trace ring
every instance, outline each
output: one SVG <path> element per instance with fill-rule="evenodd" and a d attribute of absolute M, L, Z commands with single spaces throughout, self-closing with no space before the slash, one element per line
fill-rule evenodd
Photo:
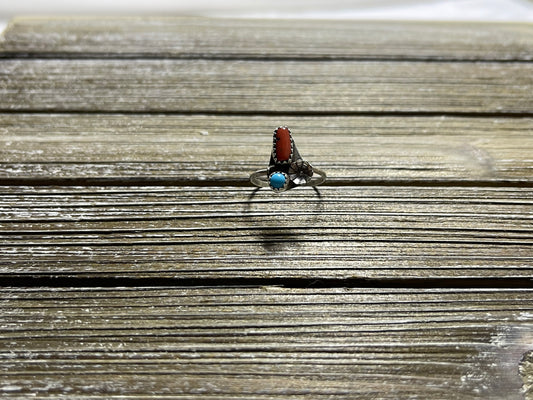
<path fill-rule="evenodd" d="M 300 156 L 293 139 L 290 130 L 285 126 L 277 128 L 274 132 L 273 143 L 269 165 L 267 169 L 258 170 L 250 175 L 250 182 L 257 187 L 269 187 L 276 192 L 280 192 L 288 190 L 298 186 L 317 186 L 325 182 L 326 178 L 326 172 L 314 167 Z"/>

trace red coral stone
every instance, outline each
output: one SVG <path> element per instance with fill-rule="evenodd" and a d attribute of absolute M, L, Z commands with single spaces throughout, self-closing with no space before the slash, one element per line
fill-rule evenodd
<path fill-rule="evenodd" d="M 288 128 L 284 127 L 278 127 L 275 132 L 276 138 L 276 142 L 275 146 L 277 161 L 288 161 L 290 157 L 291 153 L 291 141 L 290 132 Z"/>

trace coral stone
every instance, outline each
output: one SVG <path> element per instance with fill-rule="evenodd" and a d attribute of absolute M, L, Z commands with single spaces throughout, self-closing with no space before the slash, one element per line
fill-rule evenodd
<path fill-rule="evenodd" d="M 285 175 L 281 173 L 274 173 L 270 178 L 270 184 L 273 188 L 278 189 L 283 188 L 285 184 L 286 180 Z"/>
<path fill-rule="evenodd" d="M 291 141 L 290 132 L 288 128 L 284 127 L 280 127 L 276 129 L 275 134 L 276 141 L 275 146 L 276 156 L 278 161 L 288 161 L 290 157 L 291 153 Z"/>

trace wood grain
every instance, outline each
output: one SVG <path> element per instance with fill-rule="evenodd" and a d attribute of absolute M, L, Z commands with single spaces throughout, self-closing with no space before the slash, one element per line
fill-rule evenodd
<path fill-rule="evenodd" d="M 525 23 L 473 23 L 365 21 L 287 20 L 178 18 L 124 18 L 56 17 L 36 18 L 22 17 L 12 21 L 4 35 L 5 39 L 0 48 L 0 56 L 82 58 L 100 57 L 119 58 L 140 58 L 147 57 L 166 58 L 217 57 L 221 58 L 290 59 L 385 59 L 410 60 L 523 61 L 532 59 L 533 47 L 531 40 L 533 25 Z"/>
<path fill-rule="evenodd" d="M 263 117 L 207 115 L 151 115 L 23 114 L 0 114 L 3 132 L 0 136 L 0 183 L 73 184 L 117 184 L 122 183 L 180 185 L 247 185 L 250 172 L 266 167 L 272 143 L 272 130 L 280 124 L 290 126 L 301 154 L 313 164 L 327 171 L 329 183 L 338 185 L 426 183 L 485 185 L 511 184 L 526 185 L 532 184 L 533 118 L 386 117 L 301 117 L 297 116 Z"/>
<path fill-rule="evenodd" d="M 2 311 L 0 315 L 0 392 L 4 398 L 56 398 L 61 396 L 108 398 L 154 398 L 287 399 L 365 398 L 400 399 L 415 397 L 438 399 L 521 399 L 523 382 L 519 374 L 521 358 L 533 342 L 533 292 L 529 290 L 480 290 L 346 289 L 220 288 L 68 288 L 4 288 L 0 295 Z"/>
<path fill-rule="evenodd" d="M 211 187 L 143 188 L 3 188 L 0 209 L 1 248 L 6 257 L 0 261 L 0 274 L 5 278 L 18 278 L 26 276 L 71 277 L 213 279 L 274 279 L 293 278 L 316 279 L 387 279 L 404 280 L 424 278 L 515 278 L 532 276 L 533 242 L 532 189 L 503 188 L 347 187 L 323 187 L 319 198 L 311 188 L 292 191 L 282 196 L 273 196 L 267 189 L 253 195 L 252 188 Z"/>
<path fill-rule="evenodd" d="M 12 22 L 0 44 L 0 392 L 1 398 L 262 399 L 519 399 L 532 397 L 533 299 L 533 227 L 532 150 L 533 24 L 504 24 L 280 21 L 142 18 L 23 18 Z M 274 127 L 289 124 L 301 153 L 313 164 L 326 170 L 330 179 L 317 191 L 302 187 L 276 197 L 268 190 L 255 191 L 247 180 L 250 173 L 267 165 Z"/>
<path fill-rule="evenodd" d="M 210 60 L 120 60 L 8 59 L 0 63 L 0 111 L 15 110 L 21 111 L 160 112 L 233 113 L 257 114 L 272 113 L 331 114 L 376 112 L 393 113 L 491 113 L 530 114 L 533 109 L 533 63 L 396 62 L 384 61 L 282 61 Z"/>

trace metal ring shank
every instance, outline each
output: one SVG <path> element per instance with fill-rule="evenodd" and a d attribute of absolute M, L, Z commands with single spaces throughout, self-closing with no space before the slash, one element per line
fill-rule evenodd
<path fill-rule="evenodd" d="M 269 187 L 268 177 L 267 175 L 267 171 L 268 170 L 264 169 L 263 170 L 259 170 L 251 174 L 250 178 L 250 182 L 254 185 L 258 187 Z"/>
<path fill-rule="evenodd" d="M 254 185 L 258 187 L 269 187 L 268 176 L 268 172 L 267 168 L 262 170 L 259 170 L 251 174 L 250 178 L 250 182 Z M 313 175 L 308 183 L 297 185 L 298 186 L 317 186 L 325 182 L 326 178 L 326 173 L 320 169 L 313 167 Z"/>
<path fill-rule="evenodd" d="M 326 178 L 326 174 L 323 170 L 313 167 L 313 176 L 312 176 L 310 181 L 305 184 L 298 186 L 317 186 L 325 182 Z"/>

